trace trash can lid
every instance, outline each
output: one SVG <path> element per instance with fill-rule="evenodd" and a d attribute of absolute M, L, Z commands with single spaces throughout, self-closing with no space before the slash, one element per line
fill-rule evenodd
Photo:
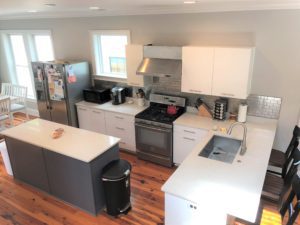
<path fill-rule="evenodd" d="M 121 159 L 117 160 L 114 160 L 104 167 L 103 171 L 102 178 L 107 179 L 115 180 L 120 179 L 127 176 L 131 170 L 131 166 L 129 162 L 125 160 Z"/>

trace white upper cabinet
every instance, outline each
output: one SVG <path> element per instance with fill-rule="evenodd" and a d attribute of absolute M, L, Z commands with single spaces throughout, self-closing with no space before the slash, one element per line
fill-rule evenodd
<path fill-rule="evenodd" d="M 214 66 L 212 88 L 212 95 L 243 99 L 247 98 L 250 92 L 251 85 L 253 57 L 253 48 L 215 48 Z"/>
<path fill-rule="evenodd" d="M 247 98 L 250 92 L 251 86 L 252 73 L 254 50 L 253 48 L 242 48 L 206 47 L 199 47 L 190 46 L 182 48 L 182 82 L 181 91 L 186 92 L 200 94 L 220 96 L 243 99 Z"/>
<path fill-rule="evenodd" d="M 212 80 L 213 67 L 214 59 L 214 48 L 210 47 L 182 47 L 182 81 L 181 92 L 185 92 L 210 95 L 211 94 Z"/>
<path fill-rule="evenodd" d="M 144 77 L 140 75 L 136 75 L 136 72 L 139 65 L 142 62 L 143 58 L 143 46 L 141 45 L 127 45 L 126 48 L 126 62 L 127 80 L 127 84 L 131 86 L 144 87 Z"/>

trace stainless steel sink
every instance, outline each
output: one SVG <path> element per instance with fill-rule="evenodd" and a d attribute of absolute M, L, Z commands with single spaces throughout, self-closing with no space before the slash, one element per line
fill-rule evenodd
<path fill-rule="evenodd" d="M 204 148 L 199 154 L 199 156 L 205 157 L 211 159 L 220 161 L 231 164 L 233 161 L 241 146 L 242 141 L 240 140 L 234 139 L 232 138 L 215 135 L 214 135 L 207 144 Z"/>

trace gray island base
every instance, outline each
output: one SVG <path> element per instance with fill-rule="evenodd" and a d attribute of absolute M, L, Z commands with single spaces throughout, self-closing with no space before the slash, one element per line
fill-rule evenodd
<path fill-rule="evenodd" d="M 104 152 L 89 162 L 79 160 L 53 151 L 6 136 L 5 139 L 15 179 L 30 185 L 39 189 L 87 212 L 95 215 L 105 207 L 105 199 L 101 177 L 102 169 L 110 162 L 119 158 L 119 148 L 117 143 Z"/>

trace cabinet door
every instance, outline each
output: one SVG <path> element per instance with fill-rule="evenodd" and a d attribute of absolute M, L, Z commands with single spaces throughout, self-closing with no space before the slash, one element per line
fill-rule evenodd
<path fill-rule="evenodd" d="M 133 116 L 125 115 L 119 113 L 105 112 L 106 128 L 108 136 L 109 135 L 117 137 L 121 139 L 120 143 L 119 144 L 120 148 L 126 149 L 132 151 L 136 151 L 135 136 L 134 118 Z"/>
<path fill-rule="evenodd" d="M 174 128 L 174 136 L 173 140 L 174 152 L 173 160 L 176 165 L 181 164 L 182 162 L 189 154 L 198 143 L 206 136 L 208 131 L 204 129 L 191 128 L 182 126 L 175 125 Z"/>
<path fill-rule="evenodd" d="M 84 129 L 91 131 L 97 132 L 102 134 L 106 134 L 105 120 L 104 111 L 96 109 L 94 109 L 78 105 L 77 107 L 77 111 L 79 124 L 79 128 Z"/>
<path fill-rule="evenodd" d="M 95 208 L 93 194 L 93 190 L 91 178 L 91 170 L 89 164 L 48 150 L 45 150 L 45 160 L 47 167 L 49 184 L 51 189 L 51 194 L 67 202 L 77 206 L 85 210 L 95 213 Z M 99 181 L 100 183 L 100 176 Z"/>
<path fill-rule="evenodd" d="M 39 147 L 11 138 L 5 138 L 6 144 L 13 170 L 14 177 L 19 180 L 38 188 L 44 191 L 49 192 L 49 187 L 46 169 L 44 158 L 43 149 Z"/>
<path fill-rule="evenodd" d="M 92 122 L 91 124 L 91 114 L 89 108 L 83 106 L 77 105 L 77 113 L 79 125 L 79 128 L 83 129 L 90 130 L 91 126 Z"/>
<path fill-rule="evenodd" d="M 181 91 L 186 92 L 200 94 L 204 94 L 211 95 L 212 80 L 213 66 L 214 52 L 214 48 L 208 47 L 182 47 L 182 80 Z"/>
<path fill-rule="evenodd" d="M 90 125 L 89 130 L 103 134 L 106 134 L 105 118 L 104 111 L 100 110 L 92 109 L 90 109 Z"/>
<path fill-rule="evenodd" d="M 212 92 L 213 95 L 220 96 L 236 98 L 245 99 L 247 98 L 250 90 L 251 84 L 252 64 L 252 60 L 253 48 L 215 48 L 215 57 L 213 77 Z"/>
<path fill-rule="evenodd" d="M 127 81 L 128 85 L 133 86 L 143 87 L 144 85 L 144 77 L 140 75 L 136 75 L 136 73 L 137 69 L 143 58 L 143 46 L 141 45 L 127 45 L 126 48 L 126 65 L 127 77 Z"/>
<path fill-rule="evenodd" d="M 199 220 L 200 216 L 199 217 L 200 214 L 198 209 L 197 204 L 166 193 L 165 194 L 165 224 L 168 225 L 177 225 L 181 224 L 192 225 L 196 225 L 201 224 Z"/>

